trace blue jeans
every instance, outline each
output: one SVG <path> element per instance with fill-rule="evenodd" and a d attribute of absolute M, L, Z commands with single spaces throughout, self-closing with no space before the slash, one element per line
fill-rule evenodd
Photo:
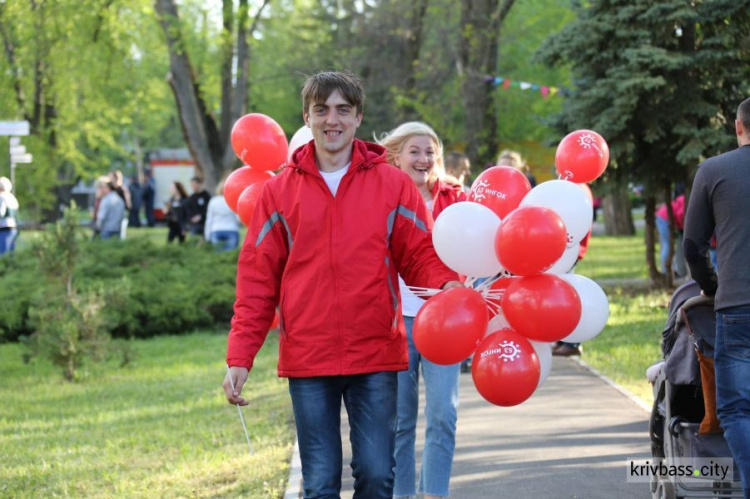
<path fill-rule="evenodd" d="M 416 467 L 415 450 L 416 426 L 419 409 L 419 368 L 421 363 L 425 384 L 426 400 L 425 408 L 426 426 L 425 446 L 422 458 L 419 485 L 419 492 L 429 495 L 448 496 L 455 444 L 460 368 L 460 363 L 447 366 L 435 364 L 422 357 L 414 345 L 412 331 L 414 318 L 404 317 L 408 339 L 409 355 L 409 371 L 398 372 L 398 426 L 396 436 L 396 472 L 394 496 L 412 496 L 416 494 Z"/>
<path fill-rule="evenodd" d="M 0 230 L 0 254 L 2 254 L 14 251 L 16 238 L 17 238 L 18 230 L 14 228 L 10 229 Z"/>
<path fill-rule="evenodd" d="M 347 410 L 350 427 L 350 438 L 353 456 L 351 463 L 354 480 L 354 498 L 363 499 L 392 498 L 394 474 L 394 442 L 396 427 L 397 372 L 378 372 L 371 374 L 304 378 L 289 378 L 289 389 L 292 400 L 302 466 L 304 498 L 339 498 L 341 489 L 342 455 L 340 416 L 342 397 Z"/>
<path fill-rule="evenodd" d="M 661 269 L 662 273 L 666 273 L 666 263 L 669 255 L 670 243 L 669 239 L 670 237 L 669 221 L 659 217 L 656 217 L 656 227 L 659 234 L 660 242 L 660 247 Z"/>
<path fill-rule="evenodd" d="M 717 311 L 717 333 L 714 358 L 716 381 L 717 413 L 727 442 L 739 471 L 746 499 L 750 497 L 750 306 L 741 306 Z"/>
<path fill-rule="evenodd" d="M 714 268 L 714 272 L 718 273 L 718 265 L 716 249 L 715 248 L 711 248 L 710 250 L 709 248 L 709 253 L 711 262 Z"/>
<path fill-rule="evenodd" d="M 226 251 L 233 250 L 237 248 L 239 244 L 239 232 L 233 231 L 214 231 L 209 234 L 209 242 L 217 246 L 219 250 Z"/>
<path fill-rule="evenodd" d="M 119 239 L 120 237 L 120 232 L 119 230 L 117 231 L 101 231 L 100 234 L 100 239 L 104 240 L 113 239 Z"/>

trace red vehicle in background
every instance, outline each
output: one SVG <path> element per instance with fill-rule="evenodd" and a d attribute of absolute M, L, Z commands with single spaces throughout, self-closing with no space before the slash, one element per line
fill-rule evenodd
<path fill-rule="evenodd" d="M 200 176 L 192 157 L 187 149 L 157 149 L 149 152 L 149 162 L 155 184 L 154 215 L 157 220 L 164 220 L 164 208 L 170 197 L 170 185 L 175 181 L 181 182 L 190 195 L 191 191 L 190 181 L 193 177 Z"/>

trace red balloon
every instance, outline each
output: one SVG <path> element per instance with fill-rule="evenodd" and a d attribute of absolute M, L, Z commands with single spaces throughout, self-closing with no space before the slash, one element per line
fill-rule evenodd
<path fill-rule="evenodd" d="M 494 166 L 481 173 L 474 182 L 468 200 L 482 204 L 490 208 L 502 219 L 519 205 L 524 196 L 532 189 L 530 183 L 525 175 L 515 168 L 504 166 Z"/>
<path fill-rule="evenodd" d="M 240 196 L 237 205 L 237 213 L 243 223 L 247 226 L 249 226 L 256 206 L 260 198 L 263 187 L 263 183 L 256 183 L 246 188 Z"/>
<path fill-rule="evenodd" d="M 275 315 L 272 323 L 270 327 L 271 330 L 278 328 L 280 324 L 280 314 L 278 309 L 275 310 Z"/>
<path fill-rule="evenodd" d="M 562 177 L 576 183 L 585 183 L 590 182 L 602 175 L 609 161 L 609 149 L 605 140 L 596 132 L 589 130 L 577 130 L 564 137 L 557 148 L 555 158 L 556 169 Z"/>
<path fill-rule="evenodd" d="M 504 268 L 513 274 L 523 276 L 538 274 L 548 269 L 561 258 L 567 243 L 567 232 L 562 218 L 554 211 L 548 208 L 539 206 L 522 206 L 511 213 L 503 221 L 495 239 L 495 246 L 497 257 Z"/>
<path fill-rule="evenodd" d="M 233 171 L 226 179 L 224 185 L 224 197 L 228 205 L 232 211 L 237 212 L 237 202 L 242 192 L 249 186 L 260 182 L 264 182 L 273 177 L 273 173 L 266 171 L 257 171 L 248 166 L 244 166 Z"/>
<path fill-rule="evenodd" d="M 540 363 L 534 348 L 528 340 L 512 329 L 502 329 L 485 337 L 478 346 L 472 361 L 472 377 L 477 390 L 484 399 L 493 404 L 506 407 L 518 405 L 528 399 L 537 388 L 540 376 Z"/>
<path fill-rule="evenodd" d="M 431 362 L 442 365 L 450 365 L 463 361 L 473 352 L 486 330 L 488 321 L 487 310 L 484 299 L 480 293 L 468 288 L 455 288 L 440 292 L 426 301 L 415 318 L 413 328 L 414 343 L 420 353 Z"/>
<path fill-rule="evenodd" d="M 247 164 L 260 171 L 273 170 L 279 169 L 286 161 L 288 152 L 288 143 L 285 133 L 279 124 L 268 116 L 258 113 L 251 113 L 240 118 L 234 125 L 231 132 L 231 143 L 236 154 L 243 163 Z"/>
<path fill-rule="evenodd" d="M 567 336 L 576 328 L 581 316 L 581 301 L 574 287 L 562 278 L 551 274 L 542 274 L 533 276 L 520 278 L 509 287 L 502 301 L 502 309 L 506 319 L 513 328 L 525 337 L 533 340 L 550 342 L 558 341 Z"/>

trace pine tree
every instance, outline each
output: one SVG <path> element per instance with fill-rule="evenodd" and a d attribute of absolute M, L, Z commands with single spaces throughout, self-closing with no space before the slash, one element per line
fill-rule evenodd
<path fill-rule="evenodd" d="M 655 2 L 648 0 L 597 0 L 574 5 L 579 18 L 548 39 L 539 54 L 542 60 L 554 64 L 570 64 L 575 85 L 554 125 L 562 133 L 581 128 L 594 129 L 603 135 L 610 145 L 611 159 L 606 178 L 620 187 L 631 181 L 643 184 L 645 191 L 647 231 L 647 252 L 652 280 L 662 281 L 654 260 L 654 210 L 657 198 L 669 199 L 673 182 L 687 183 L 701 160 L 734 147 L 733 125 L 736 106 L 750 94 L 750 83 L 746 78 L 750 60 L 750 1 L 706 0 L 702 1 L 670 0 Z M 668 268 L 666 284 L 671 285 L 671 269 Z"/>

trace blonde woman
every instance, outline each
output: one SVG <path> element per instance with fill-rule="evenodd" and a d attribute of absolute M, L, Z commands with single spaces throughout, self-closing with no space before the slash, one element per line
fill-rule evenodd
<path fill-rule="evenodd" d="M 497 166 L 509 166 L 517 169 L 526 176 L 530 183 L 532 188 L 536 186 L 537 182 L 535 177 L 528 166 L 525 160 L 519 152 L 511 150 L 502 150 L 498 157 Z"/>
<path fill-rule="evenodd" d="M 414 345 L 412 330 L 414 317 L 425 302 L 410 292 L 399 277 L 402 309 L 407 334 L 409 351 L 409 369 L 398 373 L 398 389 L 395 480 L 394 497 L 405 497 L 414 496 L 419 492 L 429 498 L 449 495 L 449 487 L 455 443 L 458 400 L 459 364 L 448 366 L 437 365 L 422 357 Z M 457 182 L 449 179 L 444 170 L 442 143 L 432 128 L 422 122 L 409 122 L 401 125 L 382 138 L 379 142 L 386 150 L 387 161 L 407 173 L 417 187 L 433 217 L 437 218 L 441 211 L 453 203 L 466 200 L 466 196 Z M 416 484 L 415 444 L 419 394 L 419 376 L 420 364 L 426 390 L 426 435 L 418 491 Z"/>
<path fill-rule="evenodd" d="M 216 195 L 210 199 L 207 208 L 204 230 L 204 238 L 223 251 L 235 250 L 238 246 L 240 236 L 239 231 L 240 220 L 237 214 L 230 209 L 223 195 L 224 189 L 224 181 L 222 180 L 218 185 L 215 192 Z"/>

